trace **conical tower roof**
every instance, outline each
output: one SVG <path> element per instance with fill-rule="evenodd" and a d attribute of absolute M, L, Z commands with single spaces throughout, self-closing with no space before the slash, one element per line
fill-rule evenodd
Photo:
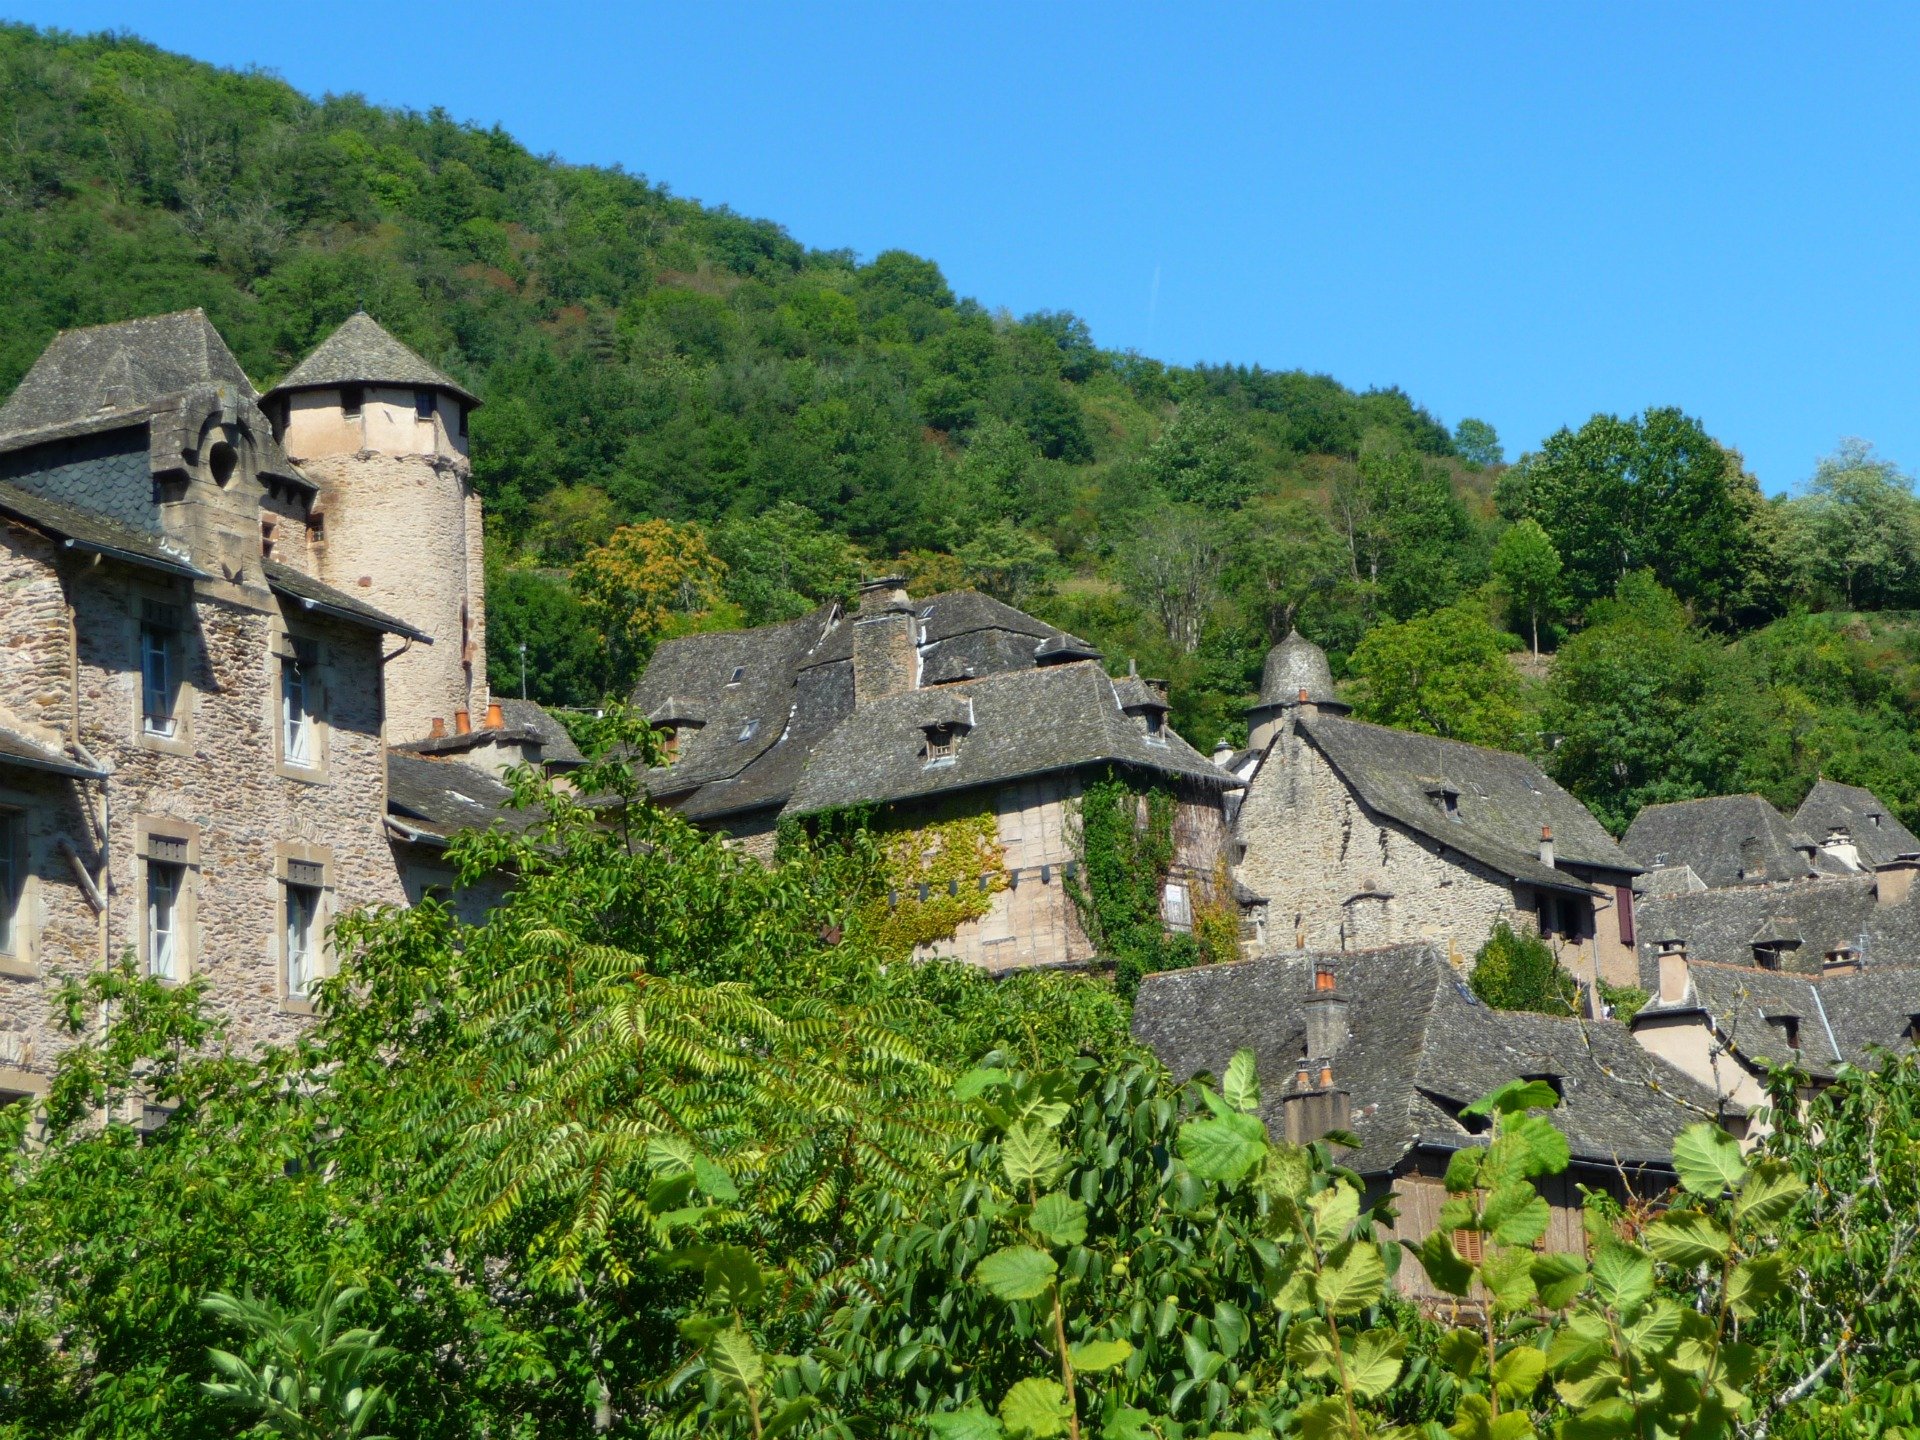
<path fill-rule="evenodd" d="M 451 392 L 472 406 L 481 403 L 472 394 L 389 333 L 363 310 L 352 315 L 268 393 L 276 395 L 299 390 L 357 385 L 383 385 L 404 388 L 433 388 Z"/>
<path fill-rule="evenodd" d="M 1286 706 L 1300 703 L 1304 692 L 1307 703 L 1346 710 L 1335 690 L 1327 657 L 1321 648 L 1292 629 L 1283 641 L 1271 650 L 1266 659 L 1259 699 L 1260 706 Z"/>

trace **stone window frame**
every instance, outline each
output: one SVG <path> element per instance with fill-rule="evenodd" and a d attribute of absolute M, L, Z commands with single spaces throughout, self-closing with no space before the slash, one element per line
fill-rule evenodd
<path fill-rule="evenodd" d="M 266 698 L 276 774 L 316 786 L 330 784 L 332 727 L 328 718 L 332 671 L 331 647 L 325 637 L 305 627 L 288 624 L 282 615 L 272 625 L 269 646 L 269 673 Z M 312 660 L 306 663 L 312 757 L 306 764 L 287 760 L 284 695 L 285 665 L 296 659 L 295 647 L 311 647 Z"/>
<path fill-rule="evenodd" d="M 201 957 L 198 905 L 201 873 L 200 827 L 167 815 L 135 815 L 135 882 L 133 889 L 135 948 L 140 972 L 170 986 L 188 983 L 198 971 Z M 179 865 L 183 871 L 175 917 L 177 956 L 176 974 L 169 976 L 152 975 L 151 936 L 147 911 L 151 868 L 155 864 Z M 155 856 L 155 841 L 184 843 L 184 858 Z"/>
<path fill-rule="evenodd" d="M 313 979 L 335 974 L 336 959 L 328 930 L 339 912 L 335 858 L 332 848 L 294 840 L 276 843 L 273 870 L 273 907 L 274 926 L 272 948 L 275 959 L 276 991 L 282 1011 L 297 1014 L 314 1014 L 311 996 L 293 992 L 290 982 L 291 958 L 288 945 L 289 890 L 297 886 L 319 891 L 315 922 L 320 934 Z M 303 867 L 317 868 L 317 877 Z"/>
<path fill-rule="evenodd" d="M 189 756 L 195 753 L 195 732 L 201 688 L 195 683 L 190 641 L 197 630 L 196 598 L 190 589 L 148 582 L 127 587 L 128 644 L 133 682 L 128 718 L 130 740 L 137 748 L 161 754 Z M 176 667 L 172 733 L 164 734 L 147 729 L 145 705 L 145 636 L 148 626 L 169 610 L 177 614 L 171 658 Z"/>
<path fill-rule="evenodd" d="M 23 792 L 0 788 L 0 847 L 4 848 L 11 873 L 1 882 L 12 886 L 12 896 L 0 895 L 0 905 L 11 902 L 7 940 L 8 949 L 0 950 L 0 976 L 31 979 L 39 977 L 37 907 L 38 885 L 31 859 L 32 818 L 37 808 L 35 798 Z"/>
<path fill-rule="evenodd" d="M 450 911 L 453 906 L 458 877 L 454 869 L 446 865 L 408 863 L 403 868 L 402 887 L 410 906 L 416 906 L 429 896 L 437 897 Z"/>

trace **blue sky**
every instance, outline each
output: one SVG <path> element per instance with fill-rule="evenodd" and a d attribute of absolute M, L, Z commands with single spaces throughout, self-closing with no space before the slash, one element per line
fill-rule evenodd
<path fill-rule="evenodd" d="M 344 91 L 506 128 L 535 150 L 641 172 L 681 193 L 779 221 L 806 244 L 870 254 L 898 245 L 938 259 L 955 287 L 993 307 L 1073 309 L 1104 344 L 1178 361 L 1229 361 L 1325 371 L 1354 386 L 1398 384 L 1449 423 L 1473 414 L 1495 423 L 1512 454 L 1597 411 L 1678 403 L 1745 455 L 1769 492 L 1795 486 L 1842 436 L 1863 435 L 1904 466 L 1920 467 L 1920 298 L 1916 297 L 1920 7 L 1726 5 L 829 5 L 498 3 L 281 6 L 119 0 L 9 1 L 11 17 L 75 30 L 124 29 L 215 63 L 266 66 L 307 92 Z"/>

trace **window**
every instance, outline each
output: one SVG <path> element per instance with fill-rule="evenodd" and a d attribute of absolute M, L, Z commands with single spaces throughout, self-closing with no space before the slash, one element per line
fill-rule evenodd
<path fill-rule="evenodd" d="M 213 445 L 209 453 L 209 470 L 211 477 L 218 486 L 224 488 L 230 483 L 237 468 L 238 455 L 234 446 L 225 440 Z"/>
<path fill-rule="evenodd" d="M 1164 886 L 1162 900 L 1163 917 L 1169 929 L 1183 934 L 1192 931 L 1192 915 L 1188 887 L 1182 883 L 1170 881 Z"/>
<path fill-rule="evenodd" d="M 1147 709 L 1143 713 L 1145 735 L 1149 743 L 1165 744 L 1164 727 L 1164 716 L 1159 710 Z"/>
<path fill-rule="evenodd" d="M 304 862 L 288 861 L 289 878 L 284 888 L 286 991 L 289 997 L 305 998 L 312 980 L 319 975 L 320 949 L 321 867 Z"/>
<path fill-rule="evenodd" d="M 1442 790 L 1442 804 L 1444 812 L 1448 819 L 1455 821 L 1460 820 L 1459 801 L 1459 793 L 1451 789 Z"/>
<path fill-rule="evenodd" d="M 148 973 L 155 978 L 178 981 L 184 977 L 184 957 L 181 902 L 186 869 L 184 863 L 151 858 L 147 862 L 147 895 L 146 900 Z M 180 846 L 184 851 L 184 842 L 154 840 L 154 846 Z"/>
<path fill-rule="evenodd" d="M 737 666 L 732 670 L 730 678 L 727 684 L 730 686 L 741 684 L 744 676 L 744 666 Z"/>
<path fill-rule="evenodd" d="M 1621 945 L 1632 947 L 1635 943 L 1635 930 L 1633 900 L 1633 892 L 1630 885 L 1617 885 L 1615 889 L 1615 899 Z"/>
<path fill-rule="evenodd" d="M 1775 1015 L 1766 1017 L 1767 1024 L 1777 1032 L 1789 1048 L 1797 1051 L 1799 1047 L 1799 1017 L 1792 1015 Z"/>
<path fill-rule="evenodd" d="M 281 741 L 283 762 L 290 765 L 312 767 L 318 764 L 316 726 L 318 704 L 317 647 L 313 642 L 289 637 L 289 651 L 281 656 Z"/>
<path fill-rule="evenodd" d="M 1481 1264 L 1484 1260 L 1484 1232 L 1474 1229 L 1454 1229 L 1451 1237 L 1454 1250 L 1461 1259 L 1471 1264 Z"/>
<path fill-rule="evenodd" d="M 263 558 L 272 558 L 275 534 L 277 526 L 274 520 L 262 520 L 261 525 L 261 552 Z"/>
<path fill-rule="evenodd" d="M 432 420 L 437 412 L 437 397 L 432 389 L 415 389 L 414 396 L 416 417 L 421 420 Z"/>
<path fill-rule="evenodd" d="M 466 439 L 469 433 L 469 407 L 462 405 L 456 406 L 458 415 L 457 430 L 459 438 Z"/>
<path fill-rule="evenodd" d="M 19 912 L 24 891 L 24 819 L 18 812 L 0 810 L 0 955 L 17 955 L 25 938 L 19 923 Z"/>
<path fill-rule="evenodd" d="M 757 732 L 759 723 L 758 718 L 747 720 L 737 737 L 737 742 L 745 742 L 751 740 Z"/>
<path fill-rule="evenodd" d="M 177 611 L 171 606 L 148 604 L 143 607 L 143 616 L 140 627 L 140 660 L 142 680 L 142 730 L 147 735 L 171 738 L 177 733 L 179 688 L 179 620 Z"/>
<path fill-rule="evenodd" d="M 959 727 L 952 725 L 930 725 L 925 730 L 926 738 L 925 757 L 927 762 L 950 761 L 956 757 L 959 740 Z"/>
<path fill-rule="evenodd" d="M 350 419 L 359 418 L 362 412 L 363 398 L 362 386 L 343 386 L 340 391 L 341 406 L 344 417 Z"/>

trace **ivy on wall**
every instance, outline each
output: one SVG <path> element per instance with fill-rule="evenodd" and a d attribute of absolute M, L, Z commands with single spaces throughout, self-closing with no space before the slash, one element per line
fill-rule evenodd
<path fill-rule="evenodd" d="M 1130 999 L 1144 975 L 1232 957 L 1238 954 L 1238 917 L 1227 902 L 1194 900 L 1192 933 L 1168 933 L 1162 913 L 1162 895 L 1175 855 L 1173 830 L 1177 799 L 1166 784 L 1137 782 L 1111 771 L 1085 788 L 1070 823 L 1080 860 L 1079 874 L 1066 876 L 1064 885 L 1097 952 L 1113 962 L 1117 989 Z"/>
<path fill-rule="evenodd" d="M 879 893 L 868 900 L 859 914 L 859 927 L 886 954 L 907 955 L 920 946 L 952 938 L 962 924 L 983 918 L 991 909 L 994 895 L 1007 888 L 1004 851 L 998 839 L 998 818 L 990 811 L 983 813 L 953 813 L 931 821 L 917 815 L 913 824 L 879 822 L 871 833 L 879 853 L 882 881 Z"/>

